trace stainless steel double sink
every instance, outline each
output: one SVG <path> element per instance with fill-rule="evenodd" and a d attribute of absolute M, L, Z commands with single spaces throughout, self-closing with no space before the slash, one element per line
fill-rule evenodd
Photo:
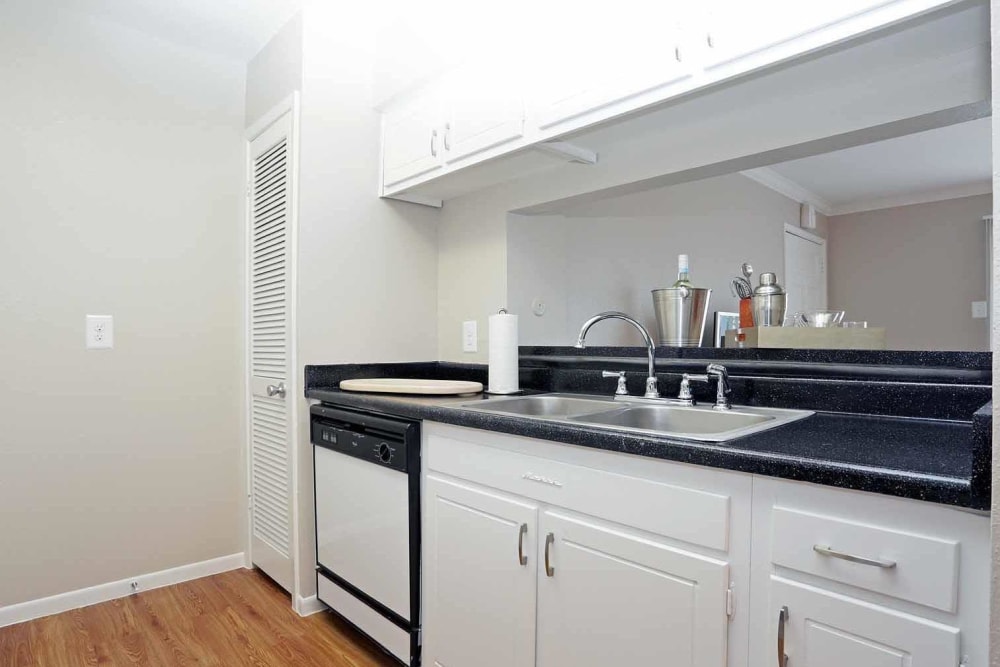
<path fill-rule="evenodd" d="M 738 406 L 728 410 L 715 410 L 712 405 L 687 406 L 660 402 L 648 399 L 618 400 L 608 397 L 565 394 L 544 394 L 534 396 L 501 398 L 494 398 L 461 404 L 461 408 L 474 411 L 532 418 L 543 420 L 708 442 L 723 442 L 774 428 L 808 417 L 814 413 L 810 411 Z"/>

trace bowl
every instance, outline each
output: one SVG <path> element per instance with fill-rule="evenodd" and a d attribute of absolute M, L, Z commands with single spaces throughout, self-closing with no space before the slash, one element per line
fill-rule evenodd
<path fill-rule="evenodd" d="M 796 318 L 796 326 L 818 328 L 833 327 L 837 326 L 841 321 L 846 313 L 842 310 L 810 310 L 797 313 Z"/>

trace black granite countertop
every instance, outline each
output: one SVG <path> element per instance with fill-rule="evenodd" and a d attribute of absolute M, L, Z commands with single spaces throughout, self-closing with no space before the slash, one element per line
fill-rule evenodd
<path fill-rule="evenodd" d="M 323 402 L 415 419 L 432 421 L 631 454 L 885 494 L 985 510 L 989 507 L 989 490 L 973 488 L 973 423 L 967 422 L 829 413 L 819 413 L 795 423 L 724 443 L 701 443 L 528 418 L 464 410 L 457 406 L 477 400 L 491 400 L 488 396 L 436 398 L 344 392 L 334 388 L 311 388 L 305 395 Z"/>
<path fill-rule="evenodd" d="M 462 409 L 459 405 L 480 400 L 496 400 L 487 395 L 456 397 L 427 397 L 341 392 L 336 383 L 346 377 L 396 376 L 477 380 L 485 382 L 485 366 L 433 363 L 317 366 L 307 367 L 306 397 L 328 403 L 411 418 L 542 439 L 629 454 L 783 478 L 983 510 L 990 506 L 991 403 L 970 411 L 966 406 L 989 394 L 989 385 L 946 387 L 940 381 L 926 385 L 926 395 L 937 400 L 952 395 L 961 407 L 938 410 L 933 419 L 912 416 L 925 391 L 913 388 L 912 373 L 906 378 L 904 393 L 888 383 L 881 388 L 885 397 L 875 408 L 875 414 L 859 414 L 848 409 L 857 407 L 855 396 L 860 386 L 876 394 L 880 387 L 846 380 L 843 386 L 821 379 L 813 392 L 826 396 L 825 410 L 813 405 L 774 404 L 775 393 L 761 387 L 783 386 L 785 379 L 746 378 L 742 403 L 817 410 L 813 417 L 723 443 L 704 443 L 610 429 Z M 544 369 L 522 368 L 522 386 L 531 392 L 554 391 L 597 394 L 587 378 L 601 375 L 594 370 L 554 376 Z M 669 386 L 671 376 L 665 373 L 660 387 Z M 733 379 L 739 394 L 739 378 Z"/>

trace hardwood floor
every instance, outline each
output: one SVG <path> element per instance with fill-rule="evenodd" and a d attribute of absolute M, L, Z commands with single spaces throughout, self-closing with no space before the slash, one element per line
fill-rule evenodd
<path fill-rule="evenodd" d="M 291 608 L 287 593 L 257 571 L 237 570 L 0 629 L 0 667 L 74 667 L 88 665 L 144 665 L 157 666 L 217 665 L 226 667 L 261 666 L 389 667 L 396 665 L 365 638 L 328 612 L 301 618 Z"/>

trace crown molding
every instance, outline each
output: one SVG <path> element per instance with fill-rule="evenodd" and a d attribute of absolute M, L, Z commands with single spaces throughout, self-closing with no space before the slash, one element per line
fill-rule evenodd
<path fill-rule="evenodd" d="M 984 181 L 945 188 L 861 201 L 845 203 L 834 206 L 828 215 L 837 216 L 876 210 L 929 203 L 992 193 L 992 181 Z"/>
<path fill-rule="evenodd" d="M 744 176 L 782 195 L 800 203 L 810 204 L 814 206 L 817 211 L 828 217 L 833 207 L 829 202 L 819 195 L 791 180 L 767 166 L 739 172 Z"/>

